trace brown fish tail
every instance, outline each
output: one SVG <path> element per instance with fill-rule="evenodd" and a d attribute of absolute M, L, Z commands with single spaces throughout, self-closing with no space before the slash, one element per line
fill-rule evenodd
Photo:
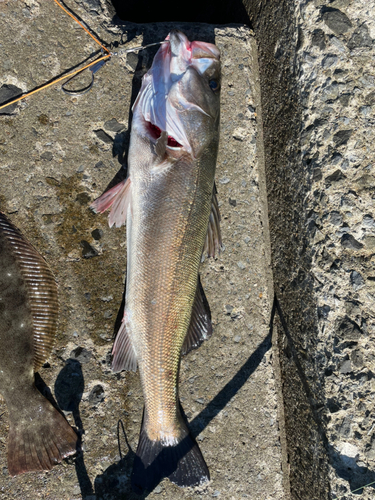
<path fill-rule="evenodd" d="M 49 470 L 63 459 L 75 453 L 78 437 L 73 429 L 65 419 L 51 404 L 51 403 L 41 395 L 38 398 L 37 405 L 32 405 L 28 412 L 21 414 L 10 414 L 10 424 L 8 444 L 8 465 L 9 475 L 14 476 L 26 472 L 42 470 Z"/>
<path fill-rule="evenodd" d="M 134 461 L 132 476 L 131 480 L 133 490 L 140 495 L 145 490 L 152 491 L 159 483 L 163 478 L 168 477 L 172 482 L 181 487 L 197 486 L 206 482 L 210 479 L 209 471 L 198 445 L 183 419 L 181 423 L 181 432 L 176 444 L 172 445 L 168 445 L 159 440 L 151 440 L 148 436 L 146 430 L 145 421 L 147 417 L 144 410 L 143 421 L 136 454 Z"/>

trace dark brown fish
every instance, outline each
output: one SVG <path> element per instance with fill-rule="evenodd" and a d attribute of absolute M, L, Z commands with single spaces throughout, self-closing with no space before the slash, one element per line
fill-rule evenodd
<path fill-rule="evenodd" d="M 4 398 L 9 411 L 8 468 L 10 475 L 17 475 L 24 472 L 49 469 L 64 458 L 75 453 L 76 449 L 77 435 L 65 419 L 37 389 L 34 382 L 34 374 L 47 359 L 52 349 L 57 328 L 58 314 L 57 284 L 46 262 L 31 244 L 27 242 L 21 232 L 0 212 L 0 393 Z"/>

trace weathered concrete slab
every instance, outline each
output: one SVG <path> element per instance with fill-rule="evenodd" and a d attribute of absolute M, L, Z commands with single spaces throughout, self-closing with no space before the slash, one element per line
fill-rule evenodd
<path fill-rule="evenodd" d="M 97 73 L 94 88 L 83 96 L 67 96 L 58 85 L 23 101 L 12 114 L 0 116 L 0 206 L 47 259 L 59 281 L 61 316 L 56 348 L 49 363 L 39 372 L 71 422 L 83 432 L 84 451 L 80 457 L 55 467 L 51 472 L 30 474 L 15 478 L 7 476 L 5 451 L 8 423 L 5 405 L 1 405 L 0 436 L 0 490 L 3 498 L 88 499 L 109 499 L 132 498 L 129 487 L 131 468 L 141 422 L 143 404 L 138 374 L 113 375 L 108 366 L 115 321 L 121 304 L 126 267 L 125 230 L 109 230 L 105 216 L 94 215 L 87 207 L 117 175 L 124 176 L 121 164 L 129 136 L 129 112 L 138 88 L 140 75 L 151 62 L 153 52 L 145 52 L 139 56 L 115 57 Z M 215 331 L 211 340 L 184 359 L 181 371 L 181 393 L 183 406 L 211 471 L 212 480 L 207 486 L 194 490 L 180 490 L 166 480 L 148 498 L 197 498 L 203 495 L 225 499 L 241 498 L 277 500 L 283 498 L 281 460 L 276 394 L 269 327 L 273 294 L 268 241 L 262 147 L 256 44 L 250 29 L 237 26 L 227 28 L 204 25 L 180 26 L 190 38 L 215 42 L 222 51 L 223 71 L 222 96 L 222 129 L 217 176 L 225 251 L 218 259 L 206 261 L 202 267 L 202 280 L 211 306 Z M 1 84 L 13 85 L 25 91 L 77 64 L 96 50 L 95 43 L 51 2 L 10 2 L 0 4 L 1 53 Z M 132 40 L 133 45 L 161 40 L 173 26 L 165 25 L 111 27 L 102 23 L 104 13 L 97 17 L 71 2 L 77 12 L 107 42 Z M 118 444 L 117 425 L 121 418 L 131 450 L 127 448 L 124 436 L 120 431 L 121 457 Z"/>
<path fill-rule="evenodd" d="M 275 290 L 285 322 L 279 325 L 279 348 L 281 363 L 288 456 L 290 464 L 291 498 L 301 500 L 340 498 L 373 498 L 375 481 L 373 408 L 374 392 L 373 376 L 374 366 L 374 186 L 373 164 L 374 152 L 374 95 L 375 91 L 374 58 L 374 2 L 343 0 L 329 2 L 296 0 L 262 2 L 245 0 L 259 46 L 268 201 Z"/>
<path fill-rule="evenodd" d="M 306 25 L 305 38 L 299 57 L 303 111 L 305 120 L 301 136 L 301 154 L 304 166 L 311 177 L 311 186 L 305 202 L 308 215 L 308 238 L 313 244 L 311 268 L 317 302 L 318 329 L 316 358 L 320 372 L 324 373 L 325 399 L 324 415 L 330 462 L 329 476 L 333 498 L 345 495 L 355 490 L 364 498 L 373 498 L 375 484 L 361 491 L 361 487 L 375 481 L 374 429 L 372 416 L 374 408 L 373 355 L 375 347 L 374 286 L 374 243 L 375 239 L 374 186 L 374 118 L 375 74 L 374 67 L 375 5 L 370 2 L 333 2 L 332 9 L 325 9 L 323 5 L 302 5 L 298 18 Z M 315 38 L 318 32 L 321 41 L 318 45 Z"/>

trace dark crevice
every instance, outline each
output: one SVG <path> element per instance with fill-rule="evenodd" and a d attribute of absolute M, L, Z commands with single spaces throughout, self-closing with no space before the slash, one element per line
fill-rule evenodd
<path fill-rule="evenodd" d="M 169 0 L 163 0 L 159 2 L 149 2 L 149 0 L 130 0 L 126 2 L 122 0 L 112 0 L 111 2 L 115 10 L 117 15 L 121 20 L 139 23 L 170 22 L 190 22 L 199 23 L 222 24 L 236 23 L 249 24 L 249 17 L 241 0 L 237 0 L 230 2 L 222 0 L 207 0 L 204 2 L 197 0 L 190 1 L 184 5 L 178 4 Z"/>

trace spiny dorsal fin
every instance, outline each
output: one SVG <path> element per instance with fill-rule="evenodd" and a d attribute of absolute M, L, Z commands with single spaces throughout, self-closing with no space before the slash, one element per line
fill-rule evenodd
<path fill-rule="evenodd" d="M 218 255 L 222 247 L 222 243 L 220 225 L 220 213 L 217 198 L 216 196 L 217 192 L 216 185 L 214 185 L 212 199 L 211 212 L 208 227 L 206 239 L 203 251 L 203 254 L 206 254 L 210 257 L 214 257 Z"/>
<path fill-rule="evenodd" d="M 193 349 L 197 348 L 207 339 L 212 335 L 212 331 L 211 314 L 208 302 L 199 278 L 198 276 L 198 284 L 193 305 L 191 318 L 189 328 L 183 344 L 181 352 L 184 356 Z"/>
<path fill-rule="evenodd" d="M 102 213 L 111 207 L 111 211 L 109 215 L 109 226 L 111 227 L 115 224 L 116 227 L 120 227 L 126 222 L 127 212 L 129 206 L 131 202 L 131 182 L 129 177 L 128 177 L 104 193 L 91 204 L 91 208 L 97 213 Z"/>
<path fill-rule="evenodd" d="M 115 372 L 119 372 L 123 370 L 132 371 L 137 371 L 137 360 L 135 352 L 128 332 L 126 328 L 125 316 L 118 332 L 113 346 L 112 353 L 113 357 L 112 364 L 112 370 Z"/>
<path fill-rule="evenodd" d="M 11 247 L 11 250 L 16 257 L 22 276 L 25 281 L 28 295 L 33 323 L 34 367 L 34 371 L 38 371 L 48 358 L 52 350 L 54 344 L 58 320 L 58 306 L 57 285 L 54 277 L 48 265 L 44 259 L 30 243 L 26 241 L 21 233 L 7 218 L 4 214 L 0 213 L 0 230 Z"/>

